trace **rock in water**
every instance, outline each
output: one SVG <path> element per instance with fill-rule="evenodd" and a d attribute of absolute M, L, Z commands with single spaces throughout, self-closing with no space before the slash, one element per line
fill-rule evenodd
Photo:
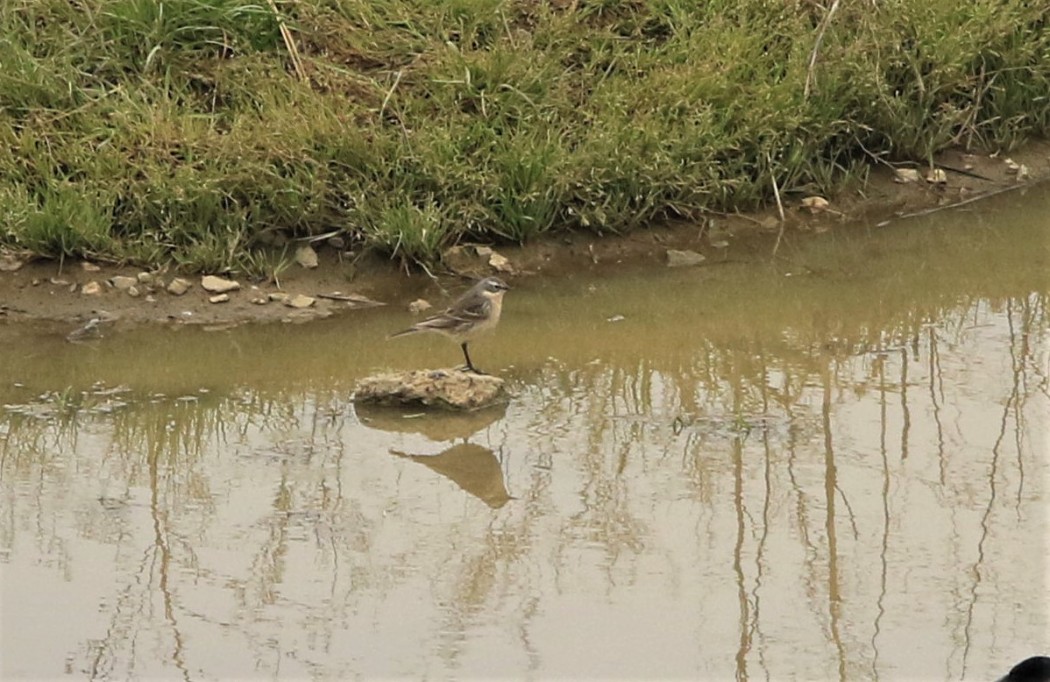
<path fill-rule="evenodd" d="M 697 265 L 704 262 L 705 258 L 702 254 L 689 250 L 668 250 L 666 253 L 668 267 L 685 267 Z"/>
<path fill-rule="evenodd" d="M 457 369 L 437 369 L 384 374 L 366 378 L 358 384 L 355 394 L 356 401 L 389 405 L 411 405 L 462 410 L 474 410 L 494 404 L 502 398 L 504 393 L 504 380 L 494 376 L 476 374 Z"/>

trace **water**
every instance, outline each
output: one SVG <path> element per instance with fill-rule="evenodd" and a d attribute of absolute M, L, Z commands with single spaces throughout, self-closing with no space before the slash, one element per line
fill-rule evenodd
<path fill-rule="evenodd" d="M 58 327 L 0 325 L 0 557 L 3 678 L 426 678 L 994 679 L 1024 656 L 1050 651 L 1050 607 L 1047 603 L 1050 347 L 1048 336 L 1050 187 L 886 227 L 850 226 L 784 243 L 773 263 L 765 240 L 734 247 L 725 263 L 684 270 L 637 267 L 515 282 L 498 335 L 471 348 L 477 365 L 508 377 L 515 394 L 506 406 L 462 417 L 357 409 L 347 400 L 357 379 L 380 369 L 452 365 L 459 349 L 439 338 L 383 339 L 411 319 L 401 308 L 363 311 L 309 325 L 250 327 L 221 332 L 149 327 L 71 345 Z"/>

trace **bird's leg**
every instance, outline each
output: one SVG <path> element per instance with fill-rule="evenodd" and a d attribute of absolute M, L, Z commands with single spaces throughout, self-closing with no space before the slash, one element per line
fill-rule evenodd
<path fill-rule="evenodd" d="M 481 375 L 485 373 L 475 367 L 472 362 L 469 355 L 467 347 L 467 342 L 461 343 L 461 347 L 463 351 L 466 362 L 466 366 L 468 370 L 476 374 Z"/>

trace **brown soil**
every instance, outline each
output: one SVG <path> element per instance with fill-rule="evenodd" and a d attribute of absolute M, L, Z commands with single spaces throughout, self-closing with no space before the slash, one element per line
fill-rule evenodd
<path fill-rule="evenodd" d="M 169 294 L 164 287 L 178 273 L 154 272 L 154 284 L 137 285 L 138 297 L 107 284 L 115 275 L 137 276 L 142 269 L 114 266 L 40 260 L 25 262 L 15 271 L 0 271 L 0 320 L 51 320 L 68 324 L 71 332 L 94 318 L 125 323 L 154 322 L 224 326 L 253 321 L 307 321 L 368 306 L 364 302 L 339 300 L 338 295 L 354 294 L 383 303 L 401 305 L 427 292 L 437 305 L 443 300 L 427 276 L 406 277 L 396 263 L 371 257 L 352 263 L 322 247 L 318 269 L 306 269 L 294 264 L 281 275 L 280 287 L 271 282 L 253 283 L 240 276 L 241 289 L 229 293 L 230 301 L 212 304 L 198 277 L 184 276 L 194 284 L 182 297 Z M 1050 141 L 1034 141 L 1009 156 L 1027 168 L 1028 177 L 1020 181 L 1005 157 L 949 151 L 936 160 L 945 172 L 947 183 L 897 183 L 889 166 L 875 167 L 865 187 L 834 198 L 826 210 L 813 211 L 803 206 L 804 194 L 783 195 L 784 222 L 782 227 L 777 207 L 749 214 L 713 215 L 701 223 L 663 225 L 625 236 L 597 235 L 590 233 L 561 234 L 523 246 L 496 246 L 509 262 L 508 279 L 542 273 L 552 275 L 581 268 L 615 268 L 630 263 L 667 263 L 667 250 L 690 250 L 704 255 L 710 264 L 758 253 L 769 259 L 779 231 L 794 233 L 835 229 L 844 223 L 859 220 L 878 223 L 949 206 L 1050 178 Z M 469 246 L 450 259 L 451 276 L 470 277 L 493 271 L 486 256 L 477 256 Z M 336 299 L 318 298 L 311 306 L 297 310 L 267 296 L 277 292 L 318 296 L 332 293 Z M 94 281 L 102 287 L 98 294 L 84 294 L 84 286 Z M 12 266 L 12 253 L 0 265 Z"/>

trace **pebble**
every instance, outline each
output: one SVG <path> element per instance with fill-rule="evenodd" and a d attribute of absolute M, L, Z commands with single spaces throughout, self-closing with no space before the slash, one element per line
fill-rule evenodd
<path fill-rule="evenodd" d="M 91 272 L 96 272 L 100 270 L 100 266 L 90 262 L 86 261 L 82 261 L 81 266 L 84 271 Z"/>
<path fill-rule="evenodd" d="M 131 297 L 139 297 L 141 294 L 141 292 L 137 286 L 131 286 L 126 289 L 128 295 Z"/>
<path fill-rule="evenodd" d="M 201 283 L 202 288 L 211 293 L 221 294 L 240 289 L 240 283 L 236 281 L 212 275 L 202 276 Z"/>
<path fill-rule="evenodd" d="M 925 177 L 926 181 L 932 184 L 947 184 L 947 176 L 945 171 L 939 168 L 933 168 L 928 171 Z"/>
<path fill-rule="evenodd" d="M 213 304 L 224 303 L 230 301 L 230 296 L 224 292 L 220 294 L 214 295 L 209 297 L 209 302 Z"/>
<path fill-rule="evenodd" d="M 668 250 L 666 253 L 668 267 L 674 267 L 693 266 L 702 263 L 705 259 L 703 255 L 694 251 L 684 250 Z"/>
<path fill-rule="evenodd" d="M 287 301 L 290 297 L 289 293 L 281 292 L 272 292 L 268 294 L 268 298 L 270 301 L 283 302 Z"/>
<path fill-rule="evenodd" d="M 318 268 L 318 257 L 316 252 L 309 244 L 298 247 L 296 250 L 295 259 L 298 264 L 303 267 L 309 269 Z"/>
<path fill-rule="evenodd" d="M 411 313 L 415 315 L 423 312 L 432 308 L 432 305 L 424 299 L 417 299 L 409 304 L 408 308 Z"/>
<path fill-rule="evenodd" d="M 920 177 L 918 170 L 911 168 L 899 168 L 894 171 L 895 175 L 894 180 L 898 183 L 904 184 L 905 183 L 914 183 L 919 181 Z"/>
<path fill-rule="evenodd" d="M 300 309 L 307 308 L 314 305 L 316 298 L 301 294 L 297 294 L 284 302 L 285 305 L 294 308 Z"/>
<path fill-rule="evenodd" d="M 181 278 L 174 278 L 165 289 L 171 294 L 177 296 L 181 296 L 187 292 L 192 285 L 191 281 Z"/>
<path fill-rule="evenodd" d="M 111 278 L 109 282 L 115 289 L 123 291 L 129 290 L 129 289 L 139 282 L 135 277 L 123 276 L 118 275 Z"/>
<path fill-rule="evenodd" d="M 96 281 L 91 281 L 85 284 L 84 284 L 80 292 L 85 295 L 98 295 L 102 293 L 102 288 L 100 284 Z"/>
<path fill-rule="evenodd" d="M 149 284 L 153 282 L 154 276 L 152 273 L 143 271 L 145 272 L 139 272 L 136 277 L 138 282 L 144 284 Z"/>

